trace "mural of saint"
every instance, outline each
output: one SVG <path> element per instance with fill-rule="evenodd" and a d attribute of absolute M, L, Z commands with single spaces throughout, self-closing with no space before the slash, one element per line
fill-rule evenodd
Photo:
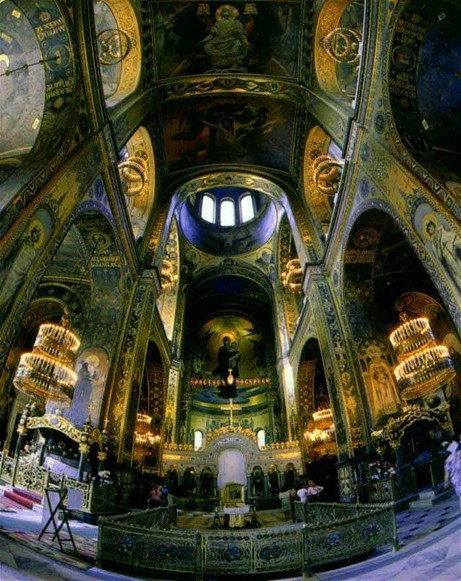
<path fill-rule="evenodd" d="M 384 360 L 379 358 L 370 362 L 369 369 L 370 384 L 368 389 L 371 410 L 374 421 L 377 422 L 381 417 L 396 413 L 401 409 L 399 404 L 400 400 L 395 383 L 388 366 Z"/>
<path fill-rule="evenodd" d="M 217 366 L 213 371 L 213 375 L 219 375 L 222 380 L 226 382 L 231 370 L 235 380 L 239 377 L 239 369 L 238 365 L 240 360 L 240 355 L 237 344 L 236 342 L 231 340 L 230 336 L 223 336 L 223 345 L 219 348 L 217 356 Z M 231 385 L 227 385 L 220 389 L 219 397 L 230 398 L 236 398 L 237 393 L 235 382 Z"/>
<path fill-rule="evenodd" d="M 49 216 L 44 210 L 38 210 L 36 217 L 32 221 L 28 229 L 23 235 L 19 241 L 16 252 L 1 265 L 3 274 L 0 278 L 0 323 L 6 318 L 7 313 L 16 294 L 24 283 L 46 240 L 51 227 L 51 221 Z"/>
<path fill-rule="evenodd" d="M 228 5 L 222 5 L 216 11 L 216 20 L 209 33 L 199 44 L 202 45 L 205 53 L 209 58 L 212 68 L 224 69 L 222 68 L 238 69 L 243 63 L 247 55 L 250 45 L 247 39 L 245 29 L 242 23 L 238 20 L 239 14 L 238 10 L 234 6 Z"/>
<path fill-rule="evenodd" d="M 426 221 L 426 234 L 431 241 L 437 258 L 441 261 L 450 277 L 459 290 L 461 291 L 461 236 L 456 232 L 447 228 L 442 224 L 438 224 L 434 221 L 430 219 Z"/>
<path fill-rule="evenodd" d="M 71 406 L 63 412 L 63 416 L 73 423 L 77 427 L 81 427 L 90 415 L 93 425 L 97 424 L 101 407 L 103 394 L 108 370 L 108 357 L 106 351 L 98 347 L 86 349 L 78 358 L 76 366 L 76 370 L 78 377 Z"/>
<path fill-rule="evenodd" d="M 301 19 L 300 6 L 296 3 L 251 3 L 217 4 L 217 9 L 212 9 L 210 4 L 188 2 L 158 3 L 154 4 L 155 42 L 160 78 L 170 78 L 174 76 L 201 74 L 212 71 L 232 72 L 239 71 L 290 77 L 295 77 L 299 66 L 298 47 L 299 23 Z"/>

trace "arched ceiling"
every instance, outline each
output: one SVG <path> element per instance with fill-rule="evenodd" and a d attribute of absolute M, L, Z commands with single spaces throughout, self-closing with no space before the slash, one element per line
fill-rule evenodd
<path fill-rule="evenodd" d="M 308 7 L 306 2 L 239 2 L 227 3 L 219 2 L 159 2 L 152 5 L 148 26 L 152 36 L 154 57 L 151 68 L 143 70 L 143 82 L 156 87 L 156 97 L 152 109 L 144 123 L 153 137 L 153 142 L 161 146 L 156 148 L 158 165 L 165 181 L 185 181 L 191 176 L 224 168 L 275 176 L 293 183 L 294 169 L 303 146 L 303 137 L 299 135 L 299 121 L 306 114 L 308 72 L 311 50 L 305 38 L 313 33 L 309 28 Z"/>

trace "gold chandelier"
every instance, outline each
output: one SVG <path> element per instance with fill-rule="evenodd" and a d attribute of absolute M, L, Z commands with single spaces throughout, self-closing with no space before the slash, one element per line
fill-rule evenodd
<path fill-rule="evenodd" d="M 149 432 L 152 419 L 152 417 L 145 413 L 137 413 L 136 422 L 136 426 L 135 431 L 136 433 L 143 434 Z"/>
<path fill-rule="evenodd" d="M 152 417 L 145 413 L 139 412 L 141 413 L 137 413 L 136 426 L 134 435 L 136 447 L 141 448 L 148 448 L 153 446 L 160 441 L 160 435 L 154 435 L 151 428 Z"/>
<path fill-rule="evenodd" d="M 320 409 L 315 411 L 312 413 L 312 417 L 315 422 L 320 422 L 325 421 L 332 420 L 333 416 L 331 408 L 323 408 L 325 409 Z"/>
<path fill-rule="evenodd" d="M 335 435 L 335 427 L 332 423 L 331 426 L 323 429 L 316 427 L 314 429 L 308 430 L 304 433 L 305 438 L 314 445 L 318 444 L 322 444 L 334 441 Z"/>
<path fill-rule="evenodd" d="M 390 341 L 396 353 L 399 362 L 393 371 L 403 399 L 407 401 L 423 397 L 435 391 L 454 377 L 456 373 L 453 362 L 446 347 L 437 343 L 428 319 L 424 316 L 409 320 L 407 314 L 402 312 L 401 317 L 402 322 L 389 336 Z"/>
<path fill-rule="evenodd" d="M 160 435 L 155 435 L 150 431 L 145 433 L 141 433 L 135 432 L 135 442 L 136 446 L 142 448 L 146 448 L 153 447 L 154 445 L 159 443 L 161 438 Z"/>
<path fill-rule="evenodd" d="M 328 442 L 333 442 L 335 438 L 335 426 L 333 422 L 333 414 L 331 408 L 316 409 L 312 414 L 312 421 L 308 423 L 308 428 L 304 433 L 304 438 L 314 446 L 327 443 Z"/>
<path fill-rule="evenodd" d="M 67 407 L 71 404 L 73 393 L 77 380 L 77 375 L 73 369 L 80 344 L 79 338 L 69 330 L 70 322 L 66 310 L 59 325 L 49 323 L 41 324 L 32 351 L 21 355 L 20 361 L 14 378 L 13 383 L 18 391 L 31 395 L 42 401 L 50 400 L 60 403 L 62 407 Z"/>

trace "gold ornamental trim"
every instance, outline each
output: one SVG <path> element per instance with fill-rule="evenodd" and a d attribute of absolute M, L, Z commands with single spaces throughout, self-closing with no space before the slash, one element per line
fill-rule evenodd
<path fill-rule="evenodd" d="M 101 431 L 96 428 L 92 429 L 89 435 L 75 427 L 74 424 L 65 418 L 54 414 L 46 414 L 42 416 L 34 416 L 27 418 L 26 425 L 26 429 L 30 430 L 44 428 L 51 429 L 62 433 L 71 439 L 76 442 L 80 442 L 84 434 L 88 438 L 87 442 L 89 446 L 97 441 L 102 451 L 103 445 L 103 439 Z"/>

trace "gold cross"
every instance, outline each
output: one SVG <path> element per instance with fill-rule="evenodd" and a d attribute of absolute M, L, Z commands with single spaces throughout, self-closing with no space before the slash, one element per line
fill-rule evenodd
<path fill-rule="evenodd" d="M 231 397 L 229 400 L 230 403 L 226 405 L 220 406 L 220 409 L 224 411 L 229 411 L 230 413 L 230 427 L 233 427 L 233 411 L 239 411 L 243 408 L 242 407 L 238 405 L 233 406 L 233 400 Z"/>

